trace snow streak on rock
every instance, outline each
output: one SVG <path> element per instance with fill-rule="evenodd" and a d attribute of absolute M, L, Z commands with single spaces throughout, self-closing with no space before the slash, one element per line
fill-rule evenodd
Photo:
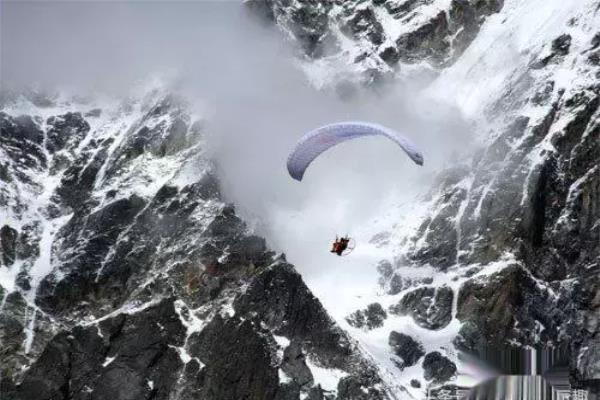
<path fill-rule="evenodd" d="M 205 149 L 201 118 L 193 115 L 186 101 L 161 89 L 146 89 L 128 101 L 99 100 L 23 95 L 9 97 L 0 114 L 0 149 L 2 153 L 0 197 L 2 207 L 0 309 L 0 394 L 12 399 L 53 398 L 75 398 L 93 393 L 100 398 L 159 398 L 180 399 L 205 398 L 231 399 L 244 397 L 290 399 L 305 396 L 334 398 L 336 393 L 354 393 L 356 384 L 376 398 L 387 398 L 375 365 L 362 357 L 355 343 L 333 322 L 290 264 L 267 249 L 263 238 L 252 235 L 235 213 L 234 207 L 221 199 L 218 180 Z M 289 379 L 280 382 L 277 370 L 283 370 Z M 293 356 L 278 357 L 280 351 Z"/>
<path fill-rule="evenodd" d="M 590 350 L 598 339 L 598 285 L 599 263 L 598 166 L 600 124 L 599 49 L 600 4 L 595 0 L 577 2 L 517 1 L 414 1 L 404 0 L 324 2 L 282 1 L 247 2 L 277 23 L 282 31 L 304 49 L 306 73 L 316 87 L 342 87 L 348 82 L 383 82 L 385 78 L 411 79 L 415 73 L 427 73 L 435 78 L 423 93 L 433 99 L 456 105 L 477 130 L 479 150 L 441 173 L 437 184 L 423 200 L 424 212 L 400 208 L 397 215 L 366 230 L 376 230 L 372 241 L 381 251 L 373 252 L 371 264 L 380 271 L 380 292 L 363 288 L 360 308 L 339 320 L 386 372 L 390 373 L 400 396 L 407 392 L 418 398 L 444 380 L 427 372 L 435 364 L 437 371 L 451 371 L 436 353 L 457 363 L 456 351 L 477 351 L 490 346 L 549 346 L 569 344 L 571 353 L 570 365 L 578 384 L 598 378 L 599 358 Z M 406 350 L 398 347 L 398 335 L 404 335 L 424 346 L 430 363 L 405 361 Z M 394 224 L 405 212 L 417 215 L 417 223 Z M 379 262 L 388 250 L 396 255 Z"/>
<path fill-rule="evenodd" d="M 352 84 L 358 81 L 369 84 L 380 81 L 386 77 L 392 77 L 405 68 L 407 72 L 426 73 L 449 64 L 456 59 L 474 38 L 486 16 L 498 12 L 502 6 L 503 0 L 466 1 L 448 0 L 427 1 L 423 0 L 337 1 L 309 1 L 245 0 L 246 5 L 259 12 L 268 19 L 274 20 L 286 35 L 299 43 L 303 51 L 309 58 L 302 66 L 314 84 L 318 87 Z"/>

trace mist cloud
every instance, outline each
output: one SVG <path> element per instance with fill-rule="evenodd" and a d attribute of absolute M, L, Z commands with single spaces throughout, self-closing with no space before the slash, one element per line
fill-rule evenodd
<path fill-rule="evenodd" d="M 429 186 L 433 176 L 449 161 L 453 153 L 463 150 L 470 137 L 469 127 L 451 106 L 433 103 L 419 95 L 422 84 L 397 84 L 379 90 L 361 89 L 349 98 L 340 98 L 335 92 L 314 90 L 297 65 L 297 51 L 274 28 L 266 26 L 248 15 L 239 2 L 2 2 L 1 6 L 0 81 L 3 88 L 15 88 L 35 84 L 51 88 L 66 86 L 89 92 L 99 91 L 124 94 L 138 82 L 156 74 L 176 75 L 176 89 L 190 98 L 207 117 L 207 125 L 226 196 L 276 249 L 285 251 L 307 277 L 323 274 L 323 263 L 332 259 L 314 258 L 316 251 L 328 257 L 327 248 L 333 235 L 353 232 L 381 213 L 390 198 L 405 202 Z M 387 125 L 412 138 L 425 153 L 425 165 L 422 169 L 414 165 L 399 148 L 383 138 L 371 138 L 345 143 L 327 152 L 311 165 L 302 183 L 291 180 L 284 165 L 288 152 L 303 133 L 329 122 L 362 119 Z"/>

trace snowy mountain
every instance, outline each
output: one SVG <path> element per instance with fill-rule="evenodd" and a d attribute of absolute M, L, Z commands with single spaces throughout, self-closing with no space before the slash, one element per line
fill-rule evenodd
<path fill-rule="evenodd" d="M 286 35 L 299 43 L 309 59 L 304 68 L 317 87 L 332 85 L 344 80 L 359 81 L 364 84 L 373 84 L 393 76 L 398 69 L 406 69 L 421 73 L 430 73 L 432 69 L 442 68 L 457 59 L 476 36 L 482 23 L 488 15 L 498 12 L 502 8 L 503 0 L 458 1 L 442 0 L 385 0 L 363 1 L 309 1 L 245 0 L 247 6 L 276 23 Z"/>
<path fill-rule="evenodd" d="M 297 53 L 301 69 L 315 89 L 343 94 L 348 86 L 390 87 L 399 82 L 425 81 L 418 98 L 457 109 L 478 134 L 453 163 L 440 170 L 434 184 L 408 205 L 392 198 L 387 213 L 353 233 L 368 244 L 344 261 L 378 278 L 330 291 L 299 275 L 283 254 L 276 254 L 236 211 L 223 192 L 220 172 L 208 152 L 209 124 L 184 97 L 158 87 L 144 88 L 124 99 L 30 92 L 1 94 L 0 109 L 0 399 L 421 399 L 451 387 L 471 387 L 485 377 L 472 374 L 459 355 L 497 349 L 567 347 L 570 385 L 592 389 L 600 377 L 599 167 L 600 143 L 600 3 L 596 0 L 552 2 L 545 0 L 246 0 L 243 5 L 278 28 Z M 285 250 L 287 242 L 267 237 Z"/>
<path fill-rule="evenodd" d="M 454 104 L 474 126 L 478 151 L 462 155 L 461 160 L 440 174 L 437 185 L 421 199 L 426 210 L 402 209 L 405 213 L 419 212 L 420 218 L 400 228 L 392 223 L 372 239 L 396 255 L 379 263 L 381 292 L 368 297 L 363 308 L 347 316 L 349 332 L 416 397 L 424 396 L 423 382 L 431 382 L 426 353 L 437 351 L 449 361 L 442 382 L 456 374 L 457 350 L 475 352 L 499 346 L 569 347 L 571 381 L 574 386 L 588 385 L 600 378 L 598 322 L 600 286 L 598 212 L 598 136 L 600 132 L 599 94 L 600 4 L 596 1 L 566 2 L 528 1 L 388 1 L 277 1 L 248 3 L 279 25 L 284 35 L 300 43 L 307 54 L 304 67 L 316 87 L 334 86 L 347 79 L 386 84 L 384 77 L 407 81 L 427 71 L 433 78 L 423 92 L 429 98 Z"/>
<path fill-rule="evenodd" d="M 2 202 L 3 206 L 1 288 L 2 374 L 0 384 L 2 399 L 147 398 L 277 399 L 351 397 L 385 398 L 386 389 L 373 364 L 362 356 L 355 342 L 334 323 L 284 256 L 268 251 L 263 238 L 252 235 L 235 213 L 233 205 L 222 202 L 213 166 L 204 153 L 203 120 L 190 114 L 184 100 L 158 90 L 153 90 L 121 103 L 107 100 L 96 102 L 71 98 L 16 95 L 5 99 L 0 119 L 2 130 Z"/>

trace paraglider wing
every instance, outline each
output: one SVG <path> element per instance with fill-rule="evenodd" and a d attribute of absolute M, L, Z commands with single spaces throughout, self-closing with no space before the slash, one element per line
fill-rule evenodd
<path fill-rule="evenodd" d="M 381 125 L 363 122 L 341 122 L 323 126 L 312 131 L 303 136 L 292 151 L 288 158 L 287 165 L 288 170 L 293 179 L 301 181 L 306 170 L 310 163 L 326 150 L 336 145 L 345 141 L 365 136 L 384 136 L 392 140 L 399 145 L 414 162 L 419 165 L 423 165 L 423 155 L 412 142 L 405 137 L 394 131 Z"/>

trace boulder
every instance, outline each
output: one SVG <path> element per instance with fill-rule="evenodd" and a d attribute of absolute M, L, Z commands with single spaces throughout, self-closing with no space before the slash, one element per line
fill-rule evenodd
<path fill-rule="evenodd" d="M 0 266 L 3 265 L 7 267 L 13 264 L 15 260 L 16 256 L 16 247 L 18 232 L 13 228 L 7 225 L 3 225 L 0 229 L 0 259 L 1 263 Z"/>
<path fill-rule="evenodd" d="M 418 325 L 427 329 L 438 330 L 448 325 L 452 318 L 452 304 L 454 295 L 452 289 L 446 286 L 437 288 L 431 287 L 422 287 L 407 293 L 397 304 L 390 307 L 390 313 L 400 315 L 411 315 Z"/>
<path fill-rule="evenodd" d="M 346 321 L 352 326 L 359 328 L 363 328 L 368 330 L 376 328 L 382 327 L 385 319 L 387 318 L 387 314 L 383 308 L 380 303 L 373 303 L 368 305 L 366 309 L 362 310 L 358 310 L 346 317 Z"/>
<path fill-rule="evenodd" d="M 557 54 L 563 56 L 568 54 L 570 47 L 572 39 L 569 34 L 563 34 L 558 37 L 552 42 L 552 51 Z"/>
<path fill-rule="evenodd" d="M 420 381 L 416 379 L 412 379 L 410 382 L 410 385 L 414 388 L 421 388 L 421 383 Z"/>
<path fill-rule="evenodd" d="M 373 387 L 379 379 L 376 375 L 374 370 L 369 373 L 366 373 L 359 377 L 353 376 L 348 376 L 340 379 L 337 389 L 338 391 L 337 399 L 360 400 L 386 400 L 387 397 L 380 391 L 374 388 Z"/>
<path fill-rule="evenodd" d="M 408 335 L 394 331 L 391 331 L 389 336 L 388 343 L 396 356 L 400 357 L 401 361 L 395 364 L 401 369 L 415 365 L 420 358 L 425 355 L 425 351 L 423 345 Z"/>
<path fill-rule="evenodd" d="M 436 351 L 427 354 L 424 359 L 422 365 L 424 372 L 424 376 L 426 380 L 435 382 L 436 383 L 442 383 L 447 381 L 455 375 L 457 369 L 455 364 L 451 360 Z"/>

